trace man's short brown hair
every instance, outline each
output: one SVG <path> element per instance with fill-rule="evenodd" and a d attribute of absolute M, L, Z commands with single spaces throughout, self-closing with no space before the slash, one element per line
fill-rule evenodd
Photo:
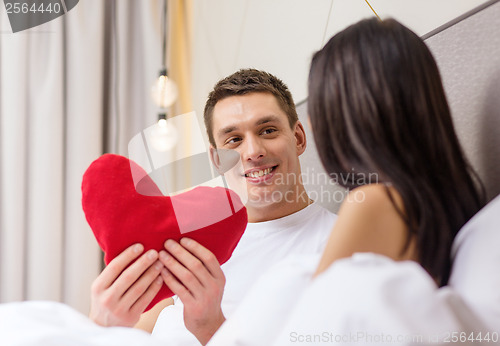
<path fill-rule="evenodd" d="M 247 94 L 255 92 L 269 93 L 275 96 L 281 109 L 287 114 L 291 129 L 298 120 L 298 117 L 292 96 L 287 86 L 283 81 L 269 73 L 255 69 L 242 69 L 216 83 L 213 90 L 209 93 L 204 112 L 204 120 L 209 140 L 212 146 L 216 147 L 213 131 L 213 124 L 212 120 L 214 107 L 218 102 L 227 97 Z"/>

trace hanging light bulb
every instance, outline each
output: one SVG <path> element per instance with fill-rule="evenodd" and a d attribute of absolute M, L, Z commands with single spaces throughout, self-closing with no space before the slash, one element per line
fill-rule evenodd
<path fill-rule="evenodd" d="M 171 106 L 177 99 L 178 95 L 178 89 L 176 83 L 172 79 L 168 77 L 166 69 L 161 69 L 158 78 L 152 87 L 152 97 L 156 105 L 161 108 L 167 108 Z"/>
<path fill-rule="evenodd" d="M 167 122 L 165 113 L 160 113 L 158 123 L 154 125 L 151 131 L 151 144 L 154 149 L 159 152 L 165 152 L 171 150 L 177 144 L 178 138 L 178 132 L 172 122 L 168 123 Z"/>
<path fill-rule="evenodd" d="M 167 33 L 167 0 L 164 0 L 163 4 L 162 25 L 162 63 L 158 78 L 153 85 L 151 91 L 153 100 L 160 109 L 159 119 L 157 124 L 153 125 L 150 136 L 151 145 L 157 152 L 165 152 L 170 150 L 177 144 L 178 138 L 178 132 L 172 122 L 167 122 L 167 118 L 166 109 L 171 106 L 177 100 L 178 94 L 178 89 L 176 83 L 171 80 L 168 76 L 166 67 Z"/>

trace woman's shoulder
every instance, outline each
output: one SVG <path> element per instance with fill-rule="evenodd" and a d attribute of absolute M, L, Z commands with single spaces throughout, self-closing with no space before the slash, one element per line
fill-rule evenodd
<path fill-rule="evenodd" d="M 401 254 L 408 237 L 408 229 L 405 219 L 404 205 L 401 196 L 395 188 L 389 185 L 383 184 L 370 184 L 356 188 L 349 192 L 340 209 L 338 215 L 340 224 L 353 243 L 356 243 L 364 249 L 370 248 L 374 252 L 383 254 L 395 259 L 402 259 L 414 257 L 409 253 Z"/>
<path fill-rule="evenodd" d="M 361 217 L 360 213 L 375 216 L 379 214 L 385 215 L 387 213 L 392 214 L 397 213 L 401 218 L 404 213 L 404 205 L 400 194 L 395 188 L 388 184 L 367 184 L 354 189 L 349 192 L 343 202 L 341 209 L 355 212 Z"/>
<path fill-rule="evenodd" d="M 409 232 L 405 220 L 402 198 L 395 188 L 381 184 L 370 184 L 355 189 L 349 192 L 342 204 L 338 213 L 338 217 L 332 231 L 316 273 L 321 273 L 333 262 L 338 259 L 348 257 L 357 252 L 368 252 L 380 254 L 396 260 L 416 259 L 415 242 L 411 238 L 408 250 L 406 248 Z"/>

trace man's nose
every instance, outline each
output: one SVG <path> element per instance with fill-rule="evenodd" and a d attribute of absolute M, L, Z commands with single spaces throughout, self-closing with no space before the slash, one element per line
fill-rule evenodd
<path fill-rule="evenodd" d="M 264 144 L 261 138 L 255 137 L 247 137 L 245 142 L 244 152 L 242 153 L 243 155 L 243 161 L 254 161 L 259 159 L 265 156 L 266 152 Z"/>

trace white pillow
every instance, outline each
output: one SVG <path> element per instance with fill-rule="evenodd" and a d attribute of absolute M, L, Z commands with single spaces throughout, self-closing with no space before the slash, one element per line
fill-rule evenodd
<path fill-rule="evenodd" d="M 457 235 L 452 247 L 453 266 L 449 284 L 470 306 L 484 321 L 492 330 L 499 331 L 500 321 L 500 194 L 481 210 L 468 222 L 462 228 Z"/>

